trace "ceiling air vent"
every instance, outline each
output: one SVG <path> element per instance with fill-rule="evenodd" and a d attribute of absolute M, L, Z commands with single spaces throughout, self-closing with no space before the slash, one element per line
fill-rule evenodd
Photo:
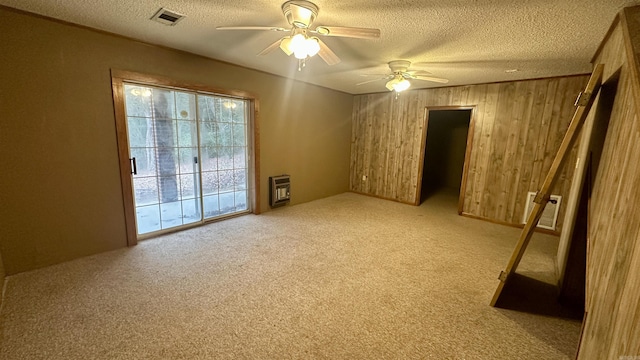
<path fill-rule="evenodd" d="M 174 11 L 163 8 L 160 8 L 150 19 L 156 21 L 165 25 L 171 26 L 175 25 L 185 17 L 185 15 L 180 14 Z"/>
<path fill-rule="evenodd" d="M 537 225 L 537 227 L 551 230 L 555 231 L 558 214 L 562 197 L 558 195 L 551 195 L 550 198 L 545 207 L 541 217 Z M 535 192 L 528 192 L 526 205 L 522 223 L 526 223 L 529 215 L 533 209 L 534 204 Z"/>

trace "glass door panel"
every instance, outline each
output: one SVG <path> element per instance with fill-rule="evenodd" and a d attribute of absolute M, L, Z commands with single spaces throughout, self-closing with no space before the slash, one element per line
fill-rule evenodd
<path fill-rule="evenodd" d="M 244 100 L 134 84 L 124 84 L 125 104 L 130 155 L 135 169 L 132 179 L 138 235 L 144 235 L 249 210 L 248 179 L 249 142 L 248 135 L 248 102 Z"/>
<path fill-rule="evenodd" d="M 202 161 L 203 200 L 204 218 L 208 219 L 249 210 L 247 194 L 248 145 L 247 120 L 247 102 L 243 100 L 204 95 L 198 95 L 198 115 Z"/>
<path fill-rule="evenodd" d="M 196 113 L 196 100 L 194 94 L 165 89 L 129 84 L 124 85 L 130 155 L 135 164 L 135 173 L 133 177 L 133 184 L 138 236 L 192 223 L 201 221 L 200 178 L 198 162 L 198 143 Z"/>

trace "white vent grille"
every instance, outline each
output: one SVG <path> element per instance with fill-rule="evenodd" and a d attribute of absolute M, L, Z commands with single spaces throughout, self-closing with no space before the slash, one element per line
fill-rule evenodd
<path fill-rule="evenodd" d="M 185 17 L 185 15 L 180 14 L 174 11 L 165 9 L 166 8 L 160 8 L 150 19 L 165 25 L 171 26 L 175 25 Z"/>
<path fill-rule="evenodd" d="M 558 195 L 551 195 L 550 199 L 547 203 L 540 219 L 537 225 L 537 227 L 551 230 L 555 231 L 558 214 L 562 197 Z M 527 219 L 531 212 L 533 208 L 534 204 L 535 192 L 528 192 L 527 200 L 524 214 L 522 222 L 523 224 L 526 223 Z"/>

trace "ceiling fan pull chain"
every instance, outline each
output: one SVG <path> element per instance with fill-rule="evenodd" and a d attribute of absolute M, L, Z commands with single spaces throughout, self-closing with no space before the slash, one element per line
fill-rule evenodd
<path fill-rule="evenodd" d="M 298 59 L 298 71 L 301 71 L 306 65 L 306 58 L 302 59 Z"/>

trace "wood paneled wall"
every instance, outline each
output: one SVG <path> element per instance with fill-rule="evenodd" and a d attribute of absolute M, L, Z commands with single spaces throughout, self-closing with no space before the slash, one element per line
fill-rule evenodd
<path fill-rule="evenodd" d="M 463 213 L 504 223 L 521 224 L 528 191 L 537 191 L 549 168 L 575 110 L 574 101 L 587 82 L 587 75 L 509 82 L 406 91 L 397 97 L 392 92 L 356 96 L 354 102 L 351 147 L 351 166 L 350 187 L 352 191 L 413 204 L 419 191 L 420 170 L 425 132 L 425 108 L 445 106 L 475 106 L 472 113 L 473 131 L 472 149 L 468 160 L 468 174 L 464 196 Z M 567 166 L 563 171 L 553 193 L 565 196 L 569 190 L 573 166 Z M 567 164 L 575 163 L 575 150 Z M 558 222 L 558 230 L 562 225 L 562 215 Z"/>
<path fill-rule="evenodd" d="M 604 81 L 619 75 L 618 86 L 601 159 L 593 184 L 589 212 L 589 243 L 587 261 L 587 312 L 578 359 L 608 359 L 615 360 L 640 356 L 640 212 L 637 207 L 640 202 L 640 128 L 638 113 L 640 109 L 640 82 L 637 58 L 640 48 L 640 7 L 624 9 L 594 60 L 594 64 L 601 63 L 605 65 Z"/>

